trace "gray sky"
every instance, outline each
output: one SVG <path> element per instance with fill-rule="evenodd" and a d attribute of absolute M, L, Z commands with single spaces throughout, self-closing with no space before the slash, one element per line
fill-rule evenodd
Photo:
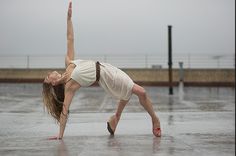
<path fill-rule="evenodd" d="M 162 55 L 167 53 L 167 25 L 173 25 L 173 50 L 175 54 L 182 53 L 187 53 L 234 54 L 235 50 L 235 0 L 73 0 L 73 17 L 75 36 L 75 46 L 77 55 L 96 54 L 143 54 L 145 53 Z M 66 14 L 68 4 L 66 0 L 0 0 L 0 54 L 22 54 L 41 55 L 54 54 L 63 55 L 66 51 Z"/>

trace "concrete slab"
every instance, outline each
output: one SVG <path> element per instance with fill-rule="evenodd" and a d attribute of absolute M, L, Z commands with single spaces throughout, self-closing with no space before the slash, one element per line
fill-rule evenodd
<path fill-rule="evenodd" d="M 154 108 L 161 120 L 163 135 L 161 138 L 157 138 L 152 135 L 150 118 L 140 105 L 136 96 L 132 97 L 124 112 L 114 137 L 110 136 L 106 129 L 106 121 L 115 110 L 117 105 L 115 100 L 105 94 L 100 87 L 87 88 L 81 89 L 76 95 L 71 106 L 71 111 L 68 123 L 66 129 L 64 141 L 49 141 L 45 138 L 58 134 L 58 127 L 55 123 L 43 110 L 41 96 L 41 85 L 37 84 L 0 84 L 0 156 L 6 156 L 19 155 L 25 156 L 40 155 L 57 155 L 61 156 L 80 155 L 84 156 L 97 155 L 101 156 L 112 155 L 128 155 L 147 156 L 151 155 L 166 156 L 170 155 L 183 156 L 196 156 L 200 155 L 215 156 L 230 156 L 235 155 L 235 88 L 194 88 L 188 87 L 183 89 L 184 94 L 178 95 L 179 88 L 174 88 L 175 96 L 168 96 L 168 88 L 154 87 L 145 87 L 153 102 Z"/>

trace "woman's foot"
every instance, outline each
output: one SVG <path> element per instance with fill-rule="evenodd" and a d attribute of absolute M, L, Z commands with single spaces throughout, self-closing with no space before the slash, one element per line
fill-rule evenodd
<path fill-rule="evenodd" d="M 159 119 L 157 120 L 152 122 L 153 124 L 153 134 L 157 137 L 161 137 L 161 130 L 160 123 Z"/>
<path fill-rule="evenodd" d="M 117 125 L 119 121 L 119 118 L 115 115 L 113 115 L 113 117 L 112 115 L 107 123 L 107 128 L 111 135 L 114 135 Z"/>

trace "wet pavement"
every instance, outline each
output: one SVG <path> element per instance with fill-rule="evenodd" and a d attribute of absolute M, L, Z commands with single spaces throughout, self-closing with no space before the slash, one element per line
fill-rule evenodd
<path fill-rule="evenodd" d="M 63 141 L 50 141 L 45 138 L 58 134 L 58 127 L 53 119 L 49 117 L 42 107 L 41 88 L 41 84 L 0 84 L 0 156 L 7 156 L 17 155 L 22 156 L 43 155 L 52 156 L 72 156 L 76 155 L 87 156 L 111 156 L 144 156 L 154 155 L 163 156 L 173 155 L 180 156 L 197 156 L 201 155 L 212 156 L 230 156 L 235 155 L 235 88 L 207 88 L 185 87 L 184 89 L 174 88 L 175 96 L 168 96 L 168 88 L 164 87 L 145 87 L 153 102 L 154 109 L 160 118 L 163 134 L 161 138 L 154 137 L 151 130 L 152 126 L 150 118 L 138 102 L 138 98 L 133 95 L 129 103 L 126 107 L 116 131 L 116 136 L 110 136 L 106 129 L 106 121 L 114 112 L 117 106 L 117 101 L 106 95 L 101 88 L 97 87 L 88 88 L 84 88 L 77 92 L 71 105 L 69 118 L 66 129 L 65 136 Z"/>

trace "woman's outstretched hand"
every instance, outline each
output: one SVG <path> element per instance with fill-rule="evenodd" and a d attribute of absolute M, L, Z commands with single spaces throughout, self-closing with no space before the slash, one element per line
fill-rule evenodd
<path fill-rule="evenodd" d="M 72 1 L 71 0 L 69 2 L 68 13 L 68 17 L 67 17 L 69 21 L 71 19 L 72 15 Z"/>

